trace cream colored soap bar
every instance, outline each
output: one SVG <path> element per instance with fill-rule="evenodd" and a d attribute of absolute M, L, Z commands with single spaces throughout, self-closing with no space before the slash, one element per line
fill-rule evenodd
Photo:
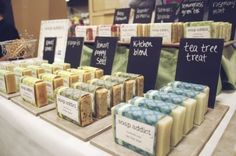
<path fill-rule="evenodd" d="M 121 24 L 120 29 L 120 41 L 124 43 L 130 43 L 131 39 L 131 37 L 134 37 L 143 36 L 143 25 L 141 24 Z"/>
<path fill-rule="evenodd" d="M 73 123 L 83 127 L 88 125 L 92 123 L 93 122 L 92 111 L 92 99 L 89 93 L 76 89 L 64 87 L 60 87 L 55 91 L 56 97 L 56 101 L 58 116 Z"/>
<path fill-rule="evenodd" d="M 45 73 L 49 73 L 54 74 L 59 70 L 60 70 L 60 68 L 52 64 L 42 63 L 41 66 L 45 71 Z"/>
<path fill-rule="evenodd" d="M 94 78 L 98 78 L 99 79 L 104 75 L 104 71 L 101 69 L 93 67 L 87 66 L 81 66 L 83 67 L 78 67 L 78 69 L 80 69 L 88 71 L 92 73 L 92 80 Z"/>
<path fill-rule="evenodd" d="M 186 108 L 186 112 L 184 126 L 184 134 L 187 134 L 193 127 L 194 118 L 196 107 L 196 100 L 183 96 L 174 94 L 172 93 L 168 93 L 162 92 L 155 90 L 149 90 L 145 95 L 146 98 L 155 99 L 153 100 L 158 100 L 166 102 L 171 103 L 182 106 Z"/>
<path fill-rule="evenodd" d="M 161 91 L 169 93 L 173 93 L 178 95 L 182 95 L 196 100 L 197 102 L 195 114 L 194 119 L 194 124 L 201 125 L 204 119 L 204 115 L 205 113 L 207 100 L 208 98 L 206 94 L 204 93 L 191 90 L 182 89 L 180 88 L 168 87 L 164 87 L 160 89 Z"/>
<path fill-rule="evenodd" d="M 170 141 L 171 131 L 173 120 L 171 117 L 159 112 L 150 110 L 142 107 L 138 107 L 130 104 L 122 103 L 112 108 L 112 112 L 113 122 L 112 126 L 113 130 L 114 139 L 116 143 L 127 148 L 143 155 L 164 156 L 168 154 L 170 150 Z"/>
<path fill-rule="evenodd" d="M 17 92 L 16 84 L 15 75 L 14 73 L 6 70 L 1 70 L 0 68 L 0 92 L 6 93 L 7 94 L 11 94 Z"/>
<path fill-rule="evenodd" d="M 131 80 L 127 78 L 125 78 L 114 76 L 106 75 L 101 78 L 102 79 L 108 81 L 117 83 L 121 84 L 122 90 L 122 101 L 128 102 L 128 100 L 129 100 L 135 96 L 135 80 Z"/>
<path fill-rule="evenodd" d="M 79 76 L 80 75 L 76 74 L 66 71 L 60 70 L 62 71 L 57 71 L 56 74 L 62 77 L 64 81 L 64 86 L 67 87 L 72 87 L 73 83 L 75 83 L 79 81 Z"/>
<path fill-rule="evenodd" d="M 80 82 L 84 82 L 87 83 L 90 79 L 91 81 L 92 76 L 92 72 L 88 71 L 89 70 L 75 69 L 71 68 L 66 70 L 72 73 L 80 75 L 79 76 L 79 80 Z"/>
<path fill-rule="evenodd" d="M 3 61 L 5 62 L 0 62 L 0 69 L 5 70 L 12 71 L 13 72 L 15 65 L 12 63 L 8 61 Z"/>
<path fill-rule="evenodd" d="M 136 82 L 136 87 L 135 85 L 136 90 L 135 92 L 136 96 L 143 96 L 144 88 L 144 76 L 138 74 L 126 73 L 122 72 L 118 72 L 113 75 L 116 76 L 126 78 L 133 80 L 137 81 Z"/>
<path fill-rule="evenodd" d="M 92 106 L 93 114 L 96 118 L 100 118 L 105 117 L 108 113 L 108 98 L 111 98 L 109 97 L 108 96 L 108 90 L 102 87 L 100 87 L 89 84 L 82 82 L 78 82 L 74 84 L 73 83 L 73 88 L 77 89 L 90 93 L 90 94 L 92 98 Z"/>
<path fill-rule="evenodd" d="M 14 71 L 16 81 L 17 91 L 19 91 L 20 80 L 22 76 L 32 76 L 32 71 L 29 69 L 21 67 L 15 67 L 13 73 Z"/>
<path fill-rule="evenodd" d="M 44 73 L 45 71 L 42 67 L 34 65 L 29 65 L 28 67 L 27 65 L 27 69 L 31 70 L 32 72 L 32 76 L 34 77 L 39 78 L 39 75 Z"/>
<path fill-rule="evenodd" d="M 24 101 L 28 102 L 37 107 L 42 107 L 48 104 L 47 93 L 46 83 L 39 79 L 38 78 L 30 77 L 26 76 L 28 77 L 22 77 L 21 80 L 20 87 L 20 91 L 21 97 L 22 97 Z"/>
<path fill-rule="evenodd" d="M 117 83 L 115 83 L 99 79 L 92 79 L 90 82 L 90 84 L 106 88 L 108 91 L 108 96 L 111 98 L 108 98 L 108 108 L 111 109 L 111 107 L 112 107 L 120 103 L 121 101 L 121 94 L 122 90 L 120 85 Z"/>
<path fill-rule="evenodd" d="M 136 97 L 132 99 L 128 102 L 134 105 L 139 107 L 143 107 L 151 110 L 156 111 L 169 115 L 173 118 L 173 123 L 171 135 L 171 146 L 175 146 L 180 142 L 183 137 L 184 133 L 184 130 L 183 132 L 185 118 L 186 108 L 182 106 L 180 106 L 165 102 L 161 101 L 154 100 L 152 99 L 148 99 L 144 97 Z"/>
<path fill-rule="evenodd" d="M 72 67 L 71 66 L 69 63 L 53 63 L 53 65 L 54 65 L 60 69 L 61 70 L 66 70 Z"/>
<path fill-rule="evenodd" d="M 40 75 L 40 79 L 41 79 L 46 83 L 47 87 L 48 98 L 50 101 L 54 101 L 55 100 L 54 93 L 55 90 L 60 87 L 63 86 L 63 82 L 64 82 L 62 78 L 62 77 L 52 74 L 46 73 Z"/>

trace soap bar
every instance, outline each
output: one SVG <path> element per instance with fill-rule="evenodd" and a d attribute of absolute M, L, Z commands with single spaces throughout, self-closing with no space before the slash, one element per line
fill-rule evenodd
<path fill-rule="evenodd" d="M 76 74 L 66 71 L 60 70 L 62 71 L 57 71 L 56 74 L 57 75 L 61 76 L 63 78 L 64 82 L 64 86 L 68 87 L 72 87 L 73 83 L 80 81 L 79 80 L 79 76 L 80 75 Z"/>
<path fill-rule="evenodd" d="M 144 96 L 151 99 L 158 100 L 166 102 L 171 103 L 182 106 L 186 108 L 185 120 L 184 125 L 184 134 L 186 134 L 193 128 L 194 116 L 196 108 L 196 100 L 183 96 L 174 94 L 172 93 L 168 93 L 162 92 L 155 90 L 149 90 Z"/>
<path fill-rule="evenodd" d="M 136 90 L 135 92 L 136 96 L 143 96 L 144 88 L 144 76 L 138 74 L 126 73 L 122 72 L 118 72 L 113 75 L 115 76 L 127 78 L 133 80 L 137 81 L 136 82 L 136 87 L 135 85 Z"/>
<path fill-rule="evenodd" d="M 208 102 L 210 89 L 209 87 L 204 85 L 196 84 L 185 82 L 177 81 L 173 81 L 175 82 L 171 82 L 167 85 L 174 87 L 184 89 L 191 90 L 199 92 L 202 92 L 206 94 L 207 98 L 204 105 L 205 105 L 205 109 L 204 111 L 206 114 L 208 107 Z"/>
<path fill-rule="evenodd" d="M 60 69 L 61 70 L 66 70 L 72 67 L 71 66 L 69 63 L 53 63 L 53 65 L 54 65 Z"/>
<path fill-rule="evenodd" d="M 134 37 L 143 36 L 143 25 L 141 24 L 121 24 L 120 29 L 120 41 L 123 43 L 130 43 L 131 41 L 131 37 Z"/>
<path fill-rule="evenodd" d="M 90 82 L 90 84 L 97 86 L 103 87 L 107 89 L 108 91 L 108 96 L 110 97 L 108 103 L 108 108 L 111 109 L 111 107 L 115 106 L 116 105 L 121 102 L 121 86 L 117 83 L 107 81 L 99 79 L 92 79 Z"/>
<path fill-rule="evenodd" d="M 9 71 L 0 69 L 0 92 L 6 93 L 7 94 L 11 94 L 17 92 L 16 84 L 15 75 L 14 73 Z"/>
<path fill-rule="evenodd" d="M 110 25 L 99 25 L 98 28 L 98 36 L 105 37 L 112 37 L 112 30 L 111 32 L 112 26 Z"/>
<path fill-rule="evenodd" d="M 106 75 L 101 78 L 102 79 L 107 81 L 114 82 L 120 84 L 121 84 L 122 90 L 121 100 L 126 102 L 135 96 L 135 80 L 132 80 L 125 78 L 114 76 Z"/>
<path fill-rule="evenodd" d="M 85 41 L 94 41 L 97 35 L 97 26 L 81 26 L 79 25 L 75 27 L 75 33 L 76 37 L 83 37 Z"/>
<path fill-rule="evenodd" d="M 71 68 L 66 70 L 68 71 L 75 74 L 79 75 L 79 81 L 82 82 L 86 82 L 86 83 L 90 80 L 92 79 L 92 72 L 88 71 L 89 70 L 75 69 Z"/>
<path fill-rule="evenodd" d="M 150 25 L 150 37 L 162 37 L 163 39 L 163 43 L 171 43 L 172 41 L 172 23 L 153 23 L 151 24 Z"/>
<path fill-rule="evenodd" d="M 185 118 L 186 108 L 182 106 L 174 105 L 174 104 L 161 101 L 154 100 L 152 99 L 148 99 L 144 97 L 136 97 L 132 99 L 128 102 L 134 105 L 139 107 L 143 107 L 151 110 L 156 111 L 169 115 L 173 118 L 173 122 L 171 134 L 171 146 L 175 146 L 180 142 L 183 137 L 184 132 L 183 130 L 184 126 L 184 122 Z"/>
<path fill-rule="evenodd" d="M 184 33 L 184 27 L 182 22 L 174 22 L 176 23 L 172 23 L 172 43 L 179 43 L 181 39 L 182 37 L 183 39 Z"/>
<path fill-rule="evenodd" d="M 81 66 L 83 67 L 78 67 L 78 69 L 86 70 L 92 73 L 92 78 L 90 79 L 97 78 L 99 79 L 104 75 L 104 71 L 101 69 L 93 67 L 87 66 Z"/>
<path fill-rule="evenodd" d="M 112 123 L 114 140 L 118 144 L 136 152 L 142 155 L 164 156 L 168 154 L 170 150 L 170 141 L 171 131 L 173 120 L 171 117 L 159 112 L 140 107 L 125 103 L 122 103 L 112 108 L 113 125 Z"/>
<path fill-rule="evenodd" d="M 184 23 L 184 37 L 187 38 L 212 38 L 212 29 L 211 24 L 212 26 L 213 21 L 202 21 L 198 22 L 188 22 Z"/>
<path fill-rule="evenodd" d="M 60 70 L 60 68 L 52 64 L 43 63 L 42 65 L 41 63 L 41 67 L 45 70 L 45 73 L 49 73 L 54 74 L 59 70 Z"/>
<path fill-rule="evenodd" d="M 92 113 L 92 100 L 90 94 L 77 89 L 70 88 L 64 87 L 60 87 L 55 91 L 56 95 L 56 101 L 58 116 L 73 123 L 83 127 L 88 125 L 92 123 L 93 122 Z"/>
<path fill-rule="evenodd" d="M 21 96 L 22 97 L 24 101 L 28 102 L 33 105 L 37 107 L 42 107 L 48 104 L 47 93 L 46 83 L 41 80 L 37 78 L 26 76 L 21 78 L 20 88 L 20 92 Z"/>
<path fill-rule="evenodd" d="M 41 79 L 46 83 L 48 96 L 49 101 L 53 101 L 55 100 L 54 93 L 55 90 L 60 87 L 63 86 L 63 82 L 64 82 L 62 78 L 61 77 L 54 74 L 45 73 L 40 75 L 40 79 Z"/>
<path fill-rule="evenodd" d="M 90 93 L 90 94 L 92 98 L 92 106 L 93 114 L 96 118 L 100 118 L 105 117 L 108 113 L 108 105 L 109 99 L 107 99 L 111 97 L 108 97 L 108 90 L 102 87 L 95 86 L 87 83 L 82 82 L 78 82 L 74 84 L 73 83 L 73 88 L 77 89 Z"/>
<path fill-rule="evenodd" d="M 32 71 L 29 69 L 21 67 L 15 67 L 13 71 L 15 75 L 16 83 L 17 91 L 19 91 L 20 80 L 22 76 L 32 76 Z"/>
<path fill-rule="evenodd" d="M 206 106 L 206 102 L 208 98 L 206 94 L 204 93 L 198 92 L 196 91 L 183 89 L 179 88 L 168 87 L 164 87 L 159 90 L 168 93 L 173 93 L 178 95 L 182 95 L 196 100 L 197 101 L 195 114 L 194 119 L 194 124 L 201 125 L 202 121 L 203 123 L 204 117 Z"/>
<path fill-rule="evenodd" d="M 0 62 L 0 69 L 5 70 L 12 71 L 13 72 L 15 65 L 12 63 L 8 61 L 2 61 L 4 62 Z"/>
<path fill-rule="evenodd" d="M 28 67 L 27 65 L 27 69 L 31 70 L 32 72 L 32 76 L 34 77 L 39 78 L 39 75 L 44 73 L 45 71 L 42 67 L 34 65 L 29 65 Z"/>

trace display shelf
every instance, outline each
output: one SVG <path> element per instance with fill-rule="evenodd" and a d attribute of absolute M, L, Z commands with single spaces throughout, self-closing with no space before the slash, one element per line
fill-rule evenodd
<path fill-rule="evenodd" d="M 0 95 L 5 98 L 8 99 L 10 99 L 14 97 L 20 96 L 20 93 L 19 92 L 11 94 L 7 94 L 0 92 Z"/>
<path fill-rule="evenodd" d="M 58 116 L 56 110 L 54 110 L 40 115 L 41 118 L 57 127 L 62 129 L 78 138 L 79 138 L 84 141 L 87 141 L 96 136 L 100 134 L 111 127 L 111 115 L 108 116 L 101 119 L 99 119 L 93 123 L 85 127 L 81 127 L 59 117 Z"/>
<path fill-rule="evenodd" d="M 176 147 L 172 149 L 169 155 L 174 156 L 182 156 L 184 152 L 186 154 L 184 155 L 189 155 L 196 156 L 200 153 L 202 149 L 213 133 L 217 126 L 221 121 L 227 112 L 229 108 L 228 106 L 217 104 L 215 108 L 216 109 L 209 109 L 207 114 L 206 114 L 204 122 L 199 126 L 195 126 L 189 134 L 183 138 L 183 139 Z M 127 156 L 125 155 L 134 156 L 138 154 L 134 152 L 119 145 L 115 143 L 113 138 L 112 129 L 109 130 L 91 140 L 91 144 L 92 144 L 101 149 L 113 155 L 116 155 Z M 108 141 L 103 141 L 106 140 Z"/>
<path fill-rule="evenodd" d="M 56 108 L 56 107 L 55 103 L 50 104 L 40 108 L 36 107 L 29 103 L 25 101 L 19 96 L 17 97 L 15 97 L 11 99 L 14 103 L 20 106 L 28 111 L 34 115 L 37 116 L 43 113 L 47 112 Z"/>

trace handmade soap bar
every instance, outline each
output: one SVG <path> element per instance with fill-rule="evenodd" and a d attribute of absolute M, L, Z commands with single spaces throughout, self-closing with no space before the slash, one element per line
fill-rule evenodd
<path fill-rule="evenodd" d="M 32 76 L 32 71 L 29 69 L 21 67 L 15 67 L 14 70 L 15 77 L 16 81 L 17 91 L 19 91 L 20 79 L 22 76 Z"/>
<path fill-rule="evenodd" d="M 92 72 L 88 71 L 89 70 L 75 69 L 71 68 L 66 70 L 68 71 L 75 74 L 79 75 L 79 81 L 82 82 L 86 82 L 87 83 L 90 79 L 91 81 L 92 76 Z"/>
<path fill-rule="evenodd" d="M 81 82 L 76 82 L 78 83 L 73 84 L 73 88 L 75 88 L 90 93 L 90 94 L 92 98 L 92 105 L 93 115 L 97 118 L 101 118 L 107 115 L 108 113 L 108 102 L 111 101 L 107 98 L 111 98 L 108 95 L 108 90 L 102 87 L 100 87 L 93 85 Z"/>
<path fill-rule="evenodd" d="M 183 132 L 186 109 L 185 107 L 180 106 L 165 102 L 161 101 L 154 100 L 152 99 L 148 99 L 144 97 L 136 97 L 132 99 L 128 102 L 136 106 L 143 107 L 151 110 L 156 111 L 169 115 L 173 118 L 173 122 L 171 136 L 171 146 L 175 146 L 180 142 L 183 137 L 184 131 Z"/>
<path fill-rule="evenodd" d="M 136 82 L 136 87 L 135 85 L 136 90 L 135 92 L 136 96 L 143 96 L 144 86 L 144 76 L 138 74 L 134 74 L 121 72 L 118 72 L 113 75 L 115 76 L 127 78 L 133 80 L 137 81 Z"/>
<path fill-rule="evenodd" d="M 169 87 L 164 87 L 159 90 L 168 93 L 173 93 L 178 95 L 182 95 L 196 100 L 197 101 L 195 114 L 194 119 L 194 124 L 200 125 L 203 122 L 204 118 L 205 111 L 206 107 L 206 102 L 208 98 L 206 94 L 197 91 L 189 90 L 178 88 L 171 87 L 167 86 Z"/>
<path fill-rule="evenodd" d="M 59 70 L 60 70 L 60 68 L 52 64 L 43 63 L 42 65 L 41 63 L 41 67 L 45 70 L 45 73 L 49 73 L 54 74 Z"/>
<path fill-rule="evenodd" d="M 183 23 L 181 22 L 174 22 L 176 23 L 172 23 L 172 43 L 179 43 L 181 39 L 182 37 L 183 39 L 184 34 L 184 30 Z"/>
<path fill-rule="evenodd" d="M 212 26 L 213 21 L 202 21 L 198 22 L 188 22 L 184 23 L 184 37 L 187 38 L 212 38 L 212 29 L 211 24 Z"/>
<path fill-rule="evenodd" d="M 121 94 L 122 98 L 121 96 L 122 99 L 121 100 L 126 102 L 135 96 L 135 80 L 131 80 L 127 78 L 124 78 L 115 76 L 105 75 L 107 76 L 103 76 L 101 79 L 108 81 L 113 82 L 120 84 L 121 84 L 122 90 L 122 96 Z"/>
<path fill-rule="evenodd" d="M 163 39 L 163 43 L 171 43 L 172 41 L 171 36 L 172 38 L 172 23 L 152 23 L 154 24 L 150 24 L 150 37 L 162 37 Z"/>
<path fill-rule="evenodd" d="M 57 71 L 56 74 L 62 77 L 64 81 L 64 84 L 63 85 L 67 87 L 72 87 L 73 83 L 80 81 L 79 80 L 79 76 L 80 75 L 76 74 L 66 71 L 60 70 L 62 71 Z"/>
<path fill-rule="evenodd" d="M 141 24 L 121 24 L 120 29 L 120 41 L 124 43 L 130 43 L 131 39 L 131 37 L 138 36 L 136 37 L 141 36 L 143 36 L 143 25 Z"/>
<path fill-rule="evenodd" d="M 113 122 L 112 126 L 113 130 L 114 139 L 116 143 L 136 152 L 142 155 L 159 156 L 164 156 L 168 154 L 170 150 L 170 141 L 171 131 L 173 120 L 171 117 L 159 112 L 140 107 L 125 103 L 122 103 L 112 108 L 112 112 Z"/>
<path fill-rule="evenodd" d="M 80 66 L 82 67 L 78 67 L 78 69 L 86 70 L 92 73 L 92 80 L 94 78 L 98 78 L 99 79 L 104 75 L 104 71 L 101 69 L 93 67 L 87 66 Z"/>
<path fill-rule="evenodd" d="M 207 97 L 206 101 L 204 102 L 207 102 L 203 105 L 205 105 L 205 109 L 204 111 L 206 114 L 208 107 L 208 103 L 210 88 L 208 86 L 197 84 L 190 83 L 178 81 L 173 81 L 175 82 L 171 82 L 167 85 L 174 87 L 184 89 L 196 91 L 205 93 Z"/>
<path fill-rule="evenodd" d="M 90 94 L 86 92 L 76 89 L 64 87 L 60 87 L 55 91 L 56 93 L 56 101 L 58 116 L 73 123 L 83 127 L 88 125 L 92 123 L 93 122 L 92 113 L 92 100 Z"/>
<path fill-rule="evenodd" d="M 58 88 L 62 86 L 63 86 L 63 79 L 59 76 L 53 74 L 45 73 L 40 75 L 40 79 L 41 79 L 46 83 L 47 87 L 48 98 L 50 101 L 54 101 L 55 97 L 54 96 L 54 91 Z"/>
<path fill-rule="evenodd" d="M 8 61 L 3 61 L 5 62 L 0 62 L 0 69 L 5 70 L 12 71 L 13 72 L 15 65 L 12 63 Z"/>
<path fill-rule="evenodd" d="M 37 107 L 42 107 L 48 104 L 47 93 L 46 83 L 41 80 L 37 78 L 26 76 L 21 78 L 20 88 L 20 92 L 21 96 L 22 97 L 24 101 L 28 102 L 33 105 Z"/>
<path fill-rule="evenodd" d="M 98 79 L 92 79 L 90 82 L 90 84 L 97 86 L 103 87 L 107 89 L 108 91 L 108 96 L 111 97 L 107 99 L 111 99 L 108 102 L 108 108 L 111 109 L 111 107 L 112 107 L 116 105 L 121 102 L 121 90 L 122 90 L 120 85 L 117 83 L 107 81 Z"/>
<path fill-rule="evenodd" d="M 61 70 L 66 70 L 72 67 L 71 66 L 69 63 L 53 63 L 53 65 L 54 65 L 60 69 Z"/>
<path fill-rule="evenodd" d="M 32 72 L 32 76 L 34 77 L 39 78 L 39 75 L 44 73 L 45 71 L 42 67 L 34 65 L 29 65 L 28 67 L 27 65 L 27 69 L 31 70 Z"/>
<path fill-rule="evenodd" d="M 186 112 L 184 126 L 184 134 L 186 134 L 193 128 L 194 116 L 196 108 L 196 100 L 183 96 L 174 94 L 172 93 L 168 93 L 162 92 L 155 90 L 149 90 L 145 95 L 146 98 L 155 99 L 153 100 L 158 100 L 166 102 L 171 103 L 178 105 L 183 106 L 186 108 Z"/>
<path fill-rule="evenodd" d="M 11 94 L 17 92 L 16 84 L 15 75 L 14 73 L 9 71 L 0 69 L 0 92 L 6 93 L 7 94 Z"/>
<path fill-rule="evenodd" d="M 94 41 L 97 35 L 97 26 L 78 26 L 80 25 L 76 26 L 75 31 L 76 37 L 83 37 L 85 41 Z"/>

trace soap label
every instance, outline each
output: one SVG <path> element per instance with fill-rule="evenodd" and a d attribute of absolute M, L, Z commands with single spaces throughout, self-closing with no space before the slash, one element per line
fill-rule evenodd
<path fill-rule="evenodd" d="M 20 91 L 21 97 L 27 101 L 28 102 L 32 104 L 35 104 L 35 94 L 34 87 L 31 87 L 24 84 L 20 84 Z"/>
<path fill-rule="evenodd" d="M 5 92 L 6 92 L 5 76 L 4 78 L 4 76 L 0 76 L 0 91 Z"/>
<path fill-rule="evenodd" d="M 67 98 L 60 95 L 57 95 L 57 109 L 59 113 L 77 122 L 79 122 L 79 117 L 78 102 Z"/>
<path fill-rule="evenodd" d="M 187 27 L 186 30 L 186 38 L 211 38 L 211 31 L 210 26 L 196 26 L 194 27 Z"/>
<path fill-rule="evenodd" d="M 116 115 L 116 138 L 121 140 L 132 145 L 137 147 L 151 154 L 154 154 L 154 149 L 155 131 L 155 127 L 136 121 L 119 115 Z"/>
<path fill-rule="evenodd" d="M 121 25 L 121 29 L 120 27 L 121 30 L 120 34 L 121 38 L 121 42 L 126 42 L 124 43 L 128 42 L 129 43 L 131 39 L 131 37 L 136 36 L 137 36 L 137 25 Z"/>
<path fill-rule="evenodd" d="M 69 87 L 69 77 L 63 77 L 64 83 L 63 83 L 65 87 Z"/>
<path fill-rule="evenodd" d="M 111 26 L 99 26 L 98 29 L 98 36 L 107 37 L 111 37 Z"/>
<path fill-rule="evenodd" d="M 48 96 L 51 97 L 53 96 L 53 84 L 50 82 L 49 81 L 45 81 L 47 89 Z"/>
<path fill-rule="evenodd" d="M 151 25 L 150 32 L 150 37 L 162 37 L 163 39 L 163 43 L 171 43 L 171 33 L 172 29 L 171 28 L 171 24 L 160 24 L 152 26 Z"/>

